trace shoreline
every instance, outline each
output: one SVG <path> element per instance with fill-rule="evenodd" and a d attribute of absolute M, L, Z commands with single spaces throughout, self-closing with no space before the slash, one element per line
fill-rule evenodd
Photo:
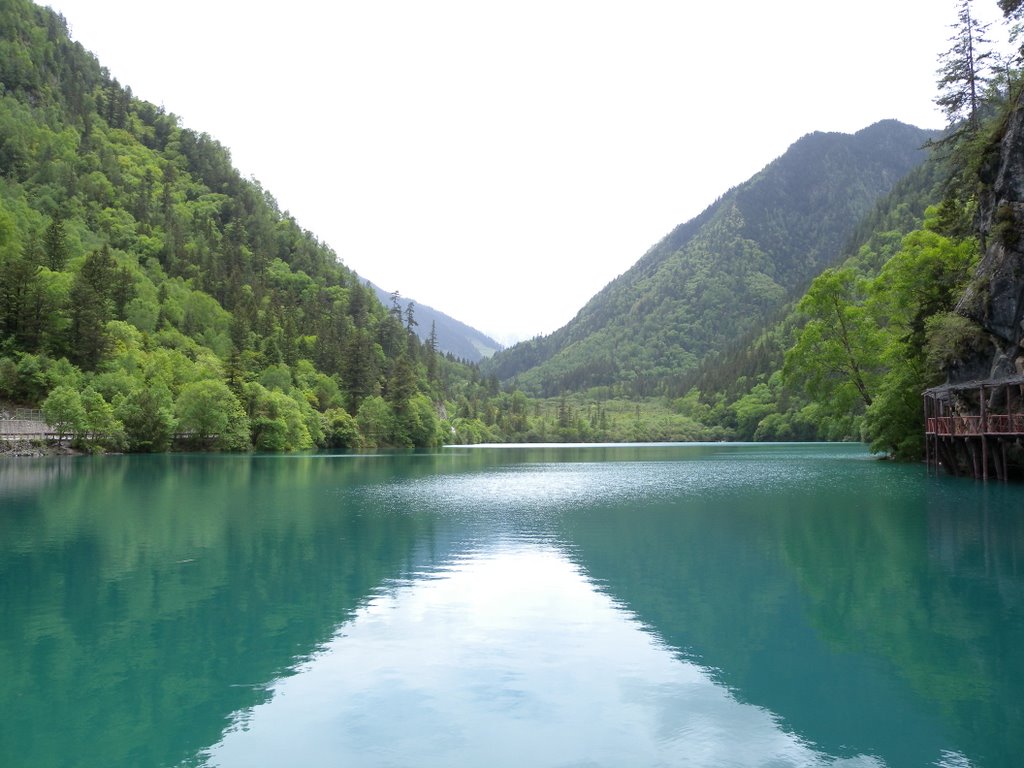
<path fill-rule="evenodd" d="M 22 439 L 1 439 L 0 444 L 0 459 L 11 458 L 39 458 L 55 456 L 76 456 L 85 455 L 81 451 L 62 445 L 51 444 L 43 441 Z"/>

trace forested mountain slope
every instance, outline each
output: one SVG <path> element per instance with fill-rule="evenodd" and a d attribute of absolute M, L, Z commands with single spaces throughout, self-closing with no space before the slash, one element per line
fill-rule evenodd
<path fill-rule="evenodd" d="M 243 178 L 232 165 L 229 151 L 208 135 L 182 127 L 174 115 L 136 98 L 70 36 L 64 18 L 27 0 L 0 2 L 0 400 L 40 406 L 55 430 L 95 446 L 133 450 L 163 450 L 175 440 L 204 448 L 296 449 L 317 446 L 432 445 L 455 434 L 456 425 L 440 423 L 450 407 L 484 398 L 477 372 L 454 362 L 417 338 L 413 307 L 384 308 L 365 282 L 344 266 L 328 246 L 300 227 L 257 182 Z"/>
<path fill-rule="evenodd" d="M 903 237 L 922 226 L 927 208 L 940 200 L 946 172 L 940 159 L 930 155 L 922 164 L 912 170 L 876 202 L 871 212 L 861 219 L 835 259 L 835 264 L 856 263 L 872 275 L 876 275 L 888 259 L 898 251 Z M 792 344 L 792 333 L 799 324 L 795 299 L 778 307 L 776 313 L 765 322 L 704 357 L 696 368 L 679 378 L 677 386 L 669 388 L 670 394 L 683 394 L 693 387 L 708 396 L 718 395 L 733 400 L 745 394 L 755 382 L 767 380 L 770 375 L 782 369 L 785 350 Z"/>
<path fill-rule="evenodd" d="M 665 383 L 694 368 L 704 356 L 723 349 L 774 314 L 783 303 L 794 299 L 815 275 L 835 260 L 860 220 L 893 185 L 926 158 L 925 145 L 934 133 L 889 120 L 868 127 L 855 134 L 814 133 L 800 139 L 783 155 L 745 183 L 730 190 L 696 218 L 676 228 L 628 270 L 591 299 L 571 322 L 551 335 L 521 343 L 495 356 L 483 369 L 538 394 L 549 395 L 610 385 L 629 395 L 646 396 L 663 392 Z"/>

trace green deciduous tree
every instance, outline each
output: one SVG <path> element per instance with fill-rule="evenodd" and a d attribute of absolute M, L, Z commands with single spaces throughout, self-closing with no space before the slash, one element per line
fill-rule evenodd
<path fill-rule="evenodd" d="M 418 392 L 411 398 L 403 412 L 396 413 L 397 431 L 407 438 L 414 447 L 434 447 L 441 443 L 440 423 L 434 407 L 429 398 Z"/>
<path fill-rule="evenodd" d="M 850 268 L 827 270 L 814 280 L 808 291 L 798 305 L 798 310 L 807 320 L 794 345 L 786 354 L 784 374 L 788 383 L 803 386 L 815 400 L 838 413 L 860 413 L 871 404 L 874 392 L 882 374 L 882 355 L 885 345 L 885 336 L 862 304 L 869 286 Z"/>
<path fill-rule="evenodd" d="M 84 431 L 85 437 L 89 442 L 109 448 L 116 449 L 123 447 L 126 440 L 124 426 L 116 416 L 112 405 L 106 401 L 100 393 L 91 387 L 88 387 L 81 392 L 81 401 L 85 411 Z"/>
<path fill-rule="evenodd" d="M 897 459 L 908 460 L 920 458 L 923 448 L 923 428 L 921 394 L 925 380 L 922 361 L 917 357 L 901 361 L 890 369 L 879 384 L 875 399 L 865 416 L 864 424 L 871 450 L 877 453 L 885 453 Z"/>
<path fill-rule="evenodd" d="M 174 403 L 169 389 L 159 381 L 150 381 L 131 390 L 128 394 L 116 396 L 113 403 L 115 415 L 124 425 L 127 443 L 129 450 L 140 452 L 157 452 L 164 451 L 170 446 L 177 424 L 174 414 Z"/>
<path fill-rule="evenodd" d="M 358 422 L 343 408 L 331 408 L 324 413 L 324 439 L 325 447 L 331 448 L 350 449 L 358 448 L 360 444 L 360 436 Z"/>
<path fill-rule="evenodd" d="M 314 439 L 310 432 L 306 417 L 306 411 L 299 402 L 278 389 L 271 390 L 256 382 L 250 382 L 243 385 L 243 396 L 249 421 L 253 446 L 258 450 L 279 451 L 305 450 L 313 447 Z M 318 436 L 320 431 L 319 424 L 317 430 Z"/>
<path fill-rule="evenodd" d="M 822 423 L 828 418 L 839 424 L 845 416 L 864 414 L 863 435 L 870 440 L 872 450 L 903 459 L 918 458 L 922 449 L 921 392 L 941 379 L 941 372 L 929 365 L 929 358 L 937 358 L 929 334 L 941 334 L 945 339 L 964 336 L 963 324 L 951 321 L 948 314 L 963 290 L 980 253 L 974 239 L 954 240 L 927 228 L 910 233 L 874 279 L 860 279 L 850 267 L 825 272 L 815 280 L 797 308 L 808 318 L 794 345 L 786 354 L 784 370 L 788 383 L 802 386 L 815 402 L 815 418 Z M 928 212 L 927 227 L 934 227 L 934 211 Z M 932 319 L 945 318 L 940 324 Z"/>
<path fill-rule="evenodd" d="M 382 397 L 376 395 L 364 399 L 359 408 L 356 419 L 365 447 L 372 448 L 387 445 L 394 430 L 394 415 L 390 406 Z"/>
<path fill-rule="evenodd" d="M 900 250 L 889 259 L 871 285 L 870 309 L 880 322 L 896 330 L 899 341 L 909 345 L 915 357 L 922 354 L 926 343 L 926 323 L 929 318 L 952 307 L 958 298 L 979 257 L 978 243 L 973 239 L 955 240 L 928 229 L 913 231 L 903 239 Z"/>
<path fill-rule="evenodd" d="M 241 450 L 249 445 L 249 428 L 248 419 L 238 400 L 223 381 L 208 379 L 187 384 L 183 387 L 175 403 L 175 411 L 179 430 L 188 434 L 191 441 L 199 445 L 229 450 Z"/>
<path fill-rule="evenodd" d="M 53 389 L 42 404 L 43 415 L 46 422 L 57 434 L 59 442 L 63 442 L 65 437 L 83 433 L 86 427 L 86 411 L 83 405 L 79 392 L 70 386 L 60 385 Z"/>
<path fill-rule="evenodd" d="M 923 436 L 921 393 L 926 387 L 939 383 L 944 374 L 936 368 L 929 368 L 929 334 L 936 327 L 931 318 L 943 316 L 954 306 L 980 254 L 974 239 L 955 241 L 928 229 L 912 232 L 904 238 L 901 249 L 889 260 L 872 283 L 868 306 L 880 324 L 889 331 L 883 357 L 885 372 L 879 384 L 876 397 L 867 411 L 865 425 L 872 449 L 900 459 L 917 459 L 922 452 Z"/>

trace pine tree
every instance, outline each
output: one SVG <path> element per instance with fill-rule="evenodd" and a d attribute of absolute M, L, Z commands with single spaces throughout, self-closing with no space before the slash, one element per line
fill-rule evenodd
<path fill-rule="evenodd" d="M 379 369 L 377 352 L 378 348 L 371 335 L 366 329 L 356 329 L 348 339 L 344 356 L 344 374 L 342 378 L 342 384 L 347 396 L 349 411 L 353 416 L 357 414 L 362 401 L 366 398 L 377 394 Z"/>
<path fill-rule="evenodd" d="M 45 262 L 51 271 L 60 271 L 64 269 L 68 258 L 68 251 L 63 222 L 59 214 L 55 214 L 52 219 L 45 233 L 43 247 L 45 258 Z"/>
<path fill-rule="evenodd" d="M 85 370 L 94 370 L 109 347 L 109 341 L 105 329 L 106 324 L 112 317 L 108 300 L 90 284 L 79 276 L 73 283 L 69 293 L 68 310 L 70 322 L 66 332 L 66 355 L 71 361 Z"/>
<path fill-rule="evenodd" d="M 979 107 L 982 93 L 990 75 L 989 63 L 994 53 L 988 46 L 992 43 L 987 36 L 989 25 L 980 23 L 971 10 L 971 0 L 960 0 L 957 23 L 953 25 L 954 33 L 950 40 L 952 47 L 940 57 L 937 105 L 942 108 L 951 125 L 963 124 L 958 132 L 976 133 L 980 125 Z"/>
<path fill-rule="evenodd" d="M 437 377 L 437 341 L 436 322 L 432 320 L 430 333 L 426 343 L 426 355 L 428 379 L 432 382 L 436 381 Z"/>

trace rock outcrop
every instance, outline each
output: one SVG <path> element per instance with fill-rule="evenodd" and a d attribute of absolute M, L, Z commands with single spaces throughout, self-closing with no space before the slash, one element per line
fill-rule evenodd
<path fill-rule="evenodd" d="M 994 145 L 982 169 L 983 181 L 988 188 L 980 201 L 980 232 L 985 251 L 971 284 L 955 310 L 978 324 L 992 344 L 973 348 L 969 356 L 952 364 L 948 371 L 950 383 L 957 383 L 972 380 L 1001 378 L 1024 372 L 1024 350 L 1021 345 L 1024 340 L 1024 91 L 1007 119 L 1001 141 Z"/>

